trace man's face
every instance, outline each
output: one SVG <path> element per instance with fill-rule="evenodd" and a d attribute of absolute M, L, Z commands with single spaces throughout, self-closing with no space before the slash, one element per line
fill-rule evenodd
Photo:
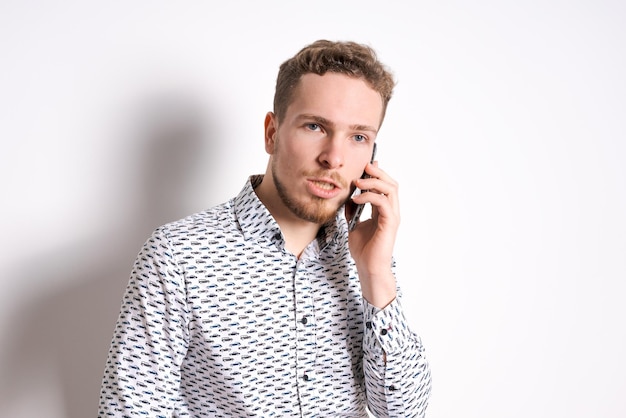
<path fill-rule="evenodd" d="M 380 95 L 362 80 L 335 73 L 328 73 L 324 75 L 306 74 L 301 79 L 283 121 L 279 124 L 271 112 L 266 120 L 266 150 L 271 155 L 270 166 L 274 184 L 283 204 L 291 213 L 304 220 L 320 224 L 334 218 L 337 209 L 347 201 L 353 189 L 353 181 L 360 177 L 371 157 L 374 141 L 381 123 L 383 104 Z"/>

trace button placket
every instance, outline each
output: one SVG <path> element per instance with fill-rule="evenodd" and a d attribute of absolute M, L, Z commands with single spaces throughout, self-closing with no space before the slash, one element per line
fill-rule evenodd
<path fill-rule="evenodd" d="M 295 292 L 295 324 L 297 345 L 296 362 L 300 398 L 303 406 L 308 410 L 315 413 L 318 404 L 312 400 L 319 398 L 315 375 L 316 375 L 315 364 L 317 349 L 316 345 L 315 324 L 315 319 L 313 305 L 313 299 L 310 275 L 314 274 L 308 263 L 305 259 L 301 258 L 297 264 L 294 280 Z"/>

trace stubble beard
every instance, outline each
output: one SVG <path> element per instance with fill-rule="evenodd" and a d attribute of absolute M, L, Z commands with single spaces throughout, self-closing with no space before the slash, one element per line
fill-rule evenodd
<path fill-rule="evenodd" d="M 301 202 L 290 197 L 286 188 L 279 178 L 276 159 L 273 159 L 271 169 L 272 175 L 277 192 L 284 205 L 296 216 L 306 221 L 318 224 L 323 224 L 335 218 L 337 211 L 346 201 L 337 206 L 329 206 L 327 199 L 320 198 L 316 196 L 311 196 L 310 202 Z"/>

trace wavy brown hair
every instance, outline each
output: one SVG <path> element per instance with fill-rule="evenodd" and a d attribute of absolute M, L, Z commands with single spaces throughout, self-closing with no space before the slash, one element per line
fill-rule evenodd
<path fill-rule="evenodd" d="M 330 72 L 338 73 L 357 78 L 362 79 L 381 95 L 383 102 L 383 112 L 381 122 L 384 117 L 388 103 L 392 96 L 395 81 L 392 74 L 385 65 L 380 62 L 375 51 L 369 46 L 350 41 L 340 41 L 318 40 L 302 49 L 294 56 L 281 64 L 277 78 L 274 100 L 274 112 L 279 123 L 283 120 L 287 110 L 293 99 L 293 93 L 302 75 L 309 73 L 320 75 Z"/>

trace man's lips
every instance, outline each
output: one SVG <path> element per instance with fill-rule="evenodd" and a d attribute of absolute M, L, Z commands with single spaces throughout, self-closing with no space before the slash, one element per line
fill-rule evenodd
<path fill-rule="evenodd" d="M 331 198 L 335 197 L 342 192 L 343 188 L 335 180 L 328 178 L 307 178 L 307 187 L 309 192 L 314 195 L 318 197 L 325 198 Z"/>

